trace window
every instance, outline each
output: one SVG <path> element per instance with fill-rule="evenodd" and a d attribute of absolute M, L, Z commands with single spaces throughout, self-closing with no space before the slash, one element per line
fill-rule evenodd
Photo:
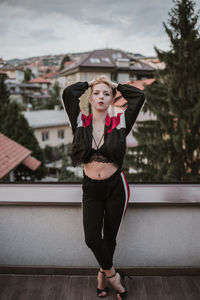
<path fill-rule="evenodd" d="M 58 130 L 58 138 L 60 139 L 64 139 L 64 130 L 62 129 L 60 130 Z"/>
<path fill-rule="evenodd" d="M 100 63 L 100 59 L 98 58 L 91 57 L 90 60 L 91 63 Z"/>
<path fill-rule="evenodd" d="M 107 63 L 111 63 L 110 58 L 106 57 L 101 57 L 101 60 L 107 62 Z"/>
<path fill-rule="evenodd" d="M 42 131 L 42 141 L 50 140 L 49 139 L 49 132 L 48 131 L 44 131 L 43 133 Z"/>

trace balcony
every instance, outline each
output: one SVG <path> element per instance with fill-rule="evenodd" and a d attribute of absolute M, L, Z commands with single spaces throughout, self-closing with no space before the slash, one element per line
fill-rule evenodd
<path fill-rule="evenodd" d="M 49 183 L 33 184 L 1 183 L 0 191 L 0 299 L 30 299 L 74 299 L 78 300 L 87 299 L 95 299 L 97 263 L 92 254 L 85 244 L 83 236 L 81 202 L 82 190 L 80 184 Z M 200 184 L 130 184 L 130 191 L 131 195 L 127 211 L 118 235 L 118 242 L 114 258 L 115 266 L 124 270 L 133 276 L 132 280 L 126 280 L 129 292 L 129 299 L 136 299 L 151 300 L 164 299 L 199 300 L 200 288 Z M 107 299 L 116 299 L 113 289 Z"/>

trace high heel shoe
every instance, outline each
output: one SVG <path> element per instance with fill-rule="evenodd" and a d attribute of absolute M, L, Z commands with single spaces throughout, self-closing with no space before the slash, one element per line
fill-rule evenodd
<path fill-rule="evenodd" d="M 117 270 L 117 271 L 120 275 L 121 279 L 121 283 L 124 287 L 125 288 L 125 292 L 120 293 L 118 292 L 117 291 L 117 296 L 118 294 L 121 298 L 123 300 L 127 294 L 127 290 L 125 284 L 125 279 L 126 275 L 129 279 L 132 279 L 132 277 L 124 272 L 120 270 Z"/>
<path fill-rule="evenodd" d="M 97 293 L 98 297 L 102 298 L 106 298 L 104 297 L 108 296 L 109 291 L 107 286 L 103 289 L 99 289 L 97 286 Z M 106 276 L 105 273 L 106 272 L 104 272 L 99 269 L 99 273 L 100 271 L 103 275 L 104 273 L 104 276 Z M 101 296 L 102 292 L 106 292 L 106 295 L 102 295 Z"/>
<path fill-rule="evenodd" d="M 111 276 L 108 277 L 107 275 L 108 280 L 109 278 L 113 278 L 118 272 L 120 276 L 120 281 L 122 286 L 123 286 L 125 290 L 124 292 L 120 292 L 115 289 L 115 290 L 118 296 L 119 295 L 121 299 L 122 300 L 126 297 L 127 293 L 127 290 L 124 283 L 125 276 L 126 276 L 131 279 L 132 279 L 132 277 L 120 270 L 116 270 L 118 271 L 116 272 Z"/>

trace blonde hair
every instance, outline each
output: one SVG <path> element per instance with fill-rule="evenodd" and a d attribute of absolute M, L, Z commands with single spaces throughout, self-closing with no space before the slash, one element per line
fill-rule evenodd
<path fill-rule="evenodd" d="M 103 78 L 99 76 L 97 77 L 96 77 L 92 85 L 91 86 L 91 93 L 92 95 L 93 88 L 96 84 L 103 83 L 107 84 L 111 89 L 112 90 L 113 98 L 115 97 L 117 92 L 116 93 L 116 88 L 115 88 L 110 84 L 109 79 L 107 81 L 106 77 Z"/>

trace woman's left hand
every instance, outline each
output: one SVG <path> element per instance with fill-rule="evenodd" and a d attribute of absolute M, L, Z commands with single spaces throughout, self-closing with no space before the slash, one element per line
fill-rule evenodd
<path fill-rule="evenodd" d="M 89 87 L 91 87 L 93 84 L 95 80 L 94 78 L 93 80 L 89 81 L 88 82 Z"/>

